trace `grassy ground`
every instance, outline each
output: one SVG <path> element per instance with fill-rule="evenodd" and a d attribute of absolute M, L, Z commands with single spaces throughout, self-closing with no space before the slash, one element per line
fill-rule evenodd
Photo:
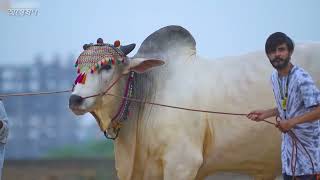
<path fill-rule="evenodd" d="M 76 146 L 66 146 L 62 148 L 52 150 L 44 159 L 38 160 L 6 160 L 3 173 L 3 179 L 8 180 L 85 180 L 110 180 L 117 179 L 114 164 L 114 156 L 113 145 L 111 141 L 99 141 L 97 142 L 92 142 Z M 231 173 L 219 173 L 206 178 L 206 180 L 250 180 L 254 178 L 243 175 Z"/>
<path fill-rule="evenodd" d="M 7 160 L 4 167 L 3 172 L 3 179 L 6 180 L 103 180 L 116 179 L 116 175 L 114 167 L 114 161 L 110 159 L 104 159 L 73 159 L 35 160 Z"/>
<path fill-rule="evenodd" d="M 88 143 L 80 145 L 74 146 L 66 146 L 62 148 L 56 149 L 51 150 L 45 157 L 46 159 L 67 158 L 97 158 L 101 157 L 111 159 L 114 157 L 114 152 L 113 143 L 110 141 L 105 141 L 107 140 L 103 141 L 89 142 Z"/>

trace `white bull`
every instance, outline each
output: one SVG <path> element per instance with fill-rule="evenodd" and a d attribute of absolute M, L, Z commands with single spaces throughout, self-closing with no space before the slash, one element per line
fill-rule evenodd
<path fill-rule="evenodd" d="M 244 117 L 194 112 L 131 102 L 130 112 L 120 131 L 118 138 L 114 141 L 116 168 L 118 177 L 125 180 L 130 179 L 159 179 L 174 180 L 203 179 L 207 176 L 216 172 L 236 172 L 251 175 L 258 179 L 273 179 L 281 173 L 280 152 L 280 134 L 276 128 L 269 124 L 252 122 Z M 78 83 L 75 87 L 71 97 L 69 106 L 75 114 L 83 114 L 89 111 L 94 115 L 102 131 L 112 132 L 108 127 L 112 118 L 120 106 L 120 99 L 106 95 L 84 99 L 82 98 L 100 92 L 108 86 L 121 74 L 130 69 L 142 73 L 135 75 L 133 98 L 160 103 L 191 108 L 225 112 L 246 113 L 257 108 L 270 108 L 275 106 L 269 77 L 273 69 L 263 51 L 236 57 L 230 57 L 217 60 L 205 60 L 196 56 L 195 41 L 188 31 L 178 26 L 168 26 L 152 34 L 144 41 L 136 55 L 127 63 L 101 69 L 98 73 L 88 74 L 85 85 Z M 319 86 L 319 65 L 317 61 L 320 56 L 320 44 L 309 44 L 297 46 L 293 56 L 293 61 L 310 71 Z M 122 96 L 128 74 L 108 92 Z M 166 62 L 164 66 L 160 61 L 146 59 L 160 59 Z"/>

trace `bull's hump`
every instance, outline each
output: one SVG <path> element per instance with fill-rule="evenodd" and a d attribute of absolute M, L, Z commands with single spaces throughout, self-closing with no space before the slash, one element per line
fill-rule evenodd
<path fill-rule="evenodd" d="M 134 57 L 164 58 L 165 57 L 171 52 L 173 51 L 178 52 L 182 50 L 185 51 L 191 51 L 196 52 L 196 42 L 194 38 L 189 31 L 182 27 L 181 26 L 171 25 L 172 26 L 167 26 L 160 29 L 156 31 L 150 35 L 144 40 L 139 49 L 137 53 Z"/>

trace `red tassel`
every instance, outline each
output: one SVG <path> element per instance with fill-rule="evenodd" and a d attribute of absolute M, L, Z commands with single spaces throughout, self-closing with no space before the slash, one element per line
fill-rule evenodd
<path fill-rule="evenodd" d="M 83 74 L 83 75 L 82 79 L 81 84 L 85 84 L 86 78 L 86 74 Z"/>
<path fill-rule="evenodd" d="M 82 77 L 82 74 L 79 74 L 76 79 L 75 82 L 75 84 L 82 82 L 80 81 Z"/>
<path fill-rule="evenodd" d="M 78 83 L 82 83 L 83 78 L 83 74 L 80 74 L 79 76 Z"/>
<path fill-rule="evenodd" d="M 117 39 L 114 43 L 115 48 L 116 47 L 119 47 L 120 45 L 120 41 L 118 40 Z"/>

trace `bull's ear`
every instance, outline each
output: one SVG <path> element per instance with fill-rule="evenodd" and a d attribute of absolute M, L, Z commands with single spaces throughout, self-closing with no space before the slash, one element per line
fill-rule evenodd
<path fill-rule="evenodd" d="M 123 73 L 124 74 L 126 74 L 130 72 L 131 71 L 133 71 L 137 73 L 144 73 L 151 70 L 156 67 L 164 65 L 165 63 L 164 61 L 157 59 L 153 59 L 139 58 L 136 58 L 129 60 L 129 64 L 125 69 Z"/>

